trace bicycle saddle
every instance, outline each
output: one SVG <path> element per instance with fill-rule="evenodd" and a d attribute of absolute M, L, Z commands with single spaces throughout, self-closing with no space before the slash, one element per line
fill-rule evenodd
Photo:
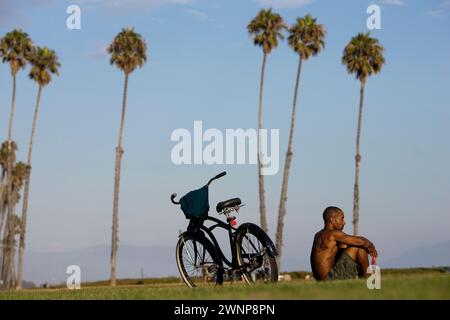
<path fill-rule="evenodd" d="M 236 206 L 241 204 L 241 200 L 238 198 L 234 198 L 221 202 L 219 202 L 216 207 L 216 210 L 218 213 L 222 211 L 223 209 Z"/>

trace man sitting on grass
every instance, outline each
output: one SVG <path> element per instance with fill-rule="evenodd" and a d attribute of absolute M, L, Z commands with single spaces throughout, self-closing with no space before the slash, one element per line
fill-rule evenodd
<path fill-rule="evenodd" d="M 351 279 L 368 276 L 366 272 L 369 265 L 368 254 L 376 258 L 378 254 L 373 243 L 363 237 L 347 235 L 342 231 L 345 224 L 343 211 L 336 207 L 327 207 L 323 213 L 325 227 L 315 235 L 311 254 L 311 265 L 314 277 L 320 281 L 326 280 Z"/>

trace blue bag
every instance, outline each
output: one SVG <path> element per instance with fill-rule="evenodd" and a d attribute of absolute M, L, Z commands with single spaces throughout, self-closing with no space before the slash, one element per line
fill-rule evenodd
<path fill-rule="evenodd" d="M 209 200 L 208 185 L 206 185 L 199 189 L 192 191 L 188 193 L 179 200 L 181 208 L 187 219 L 206 217 L 209 211 Z"/>

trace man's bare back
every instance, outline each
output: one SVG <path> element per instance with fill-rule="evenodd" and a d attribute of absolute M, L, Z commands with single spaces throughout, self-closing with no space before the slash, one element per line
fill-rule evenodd
<path fill-rule="evenodd" d="M 356 272 L 356 276 L 364 276 L 368 265 L 368 253 L 377 258 L 377 253 L 375 247 L 370 241 L 363 237 L 347 235 L 342 231 L 345 224 L 344 215 L 343 211 L 335 207 L 329 207 L 324 212 L 324 217 L 325 227 L 315 234 L 314 240 L 311 253 L 311 265 L 314 277 L 318 280 L 325 280 L 335 278 L 349 278 Z M 354 270 L 349 271 L 344 268 L 353 268 L 353 264 L 358 267 Z"/>

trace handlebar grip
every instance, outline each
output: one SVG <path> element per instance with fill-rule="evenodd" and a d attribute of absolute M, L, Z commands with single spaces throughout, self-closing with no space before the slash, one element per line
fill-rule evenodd
<path fill-rule="evenodd" d="M 181 203 L 174 200 L 177 195 L 176 193 L 173 193 L 170 198 L 171 202 L 174 204 L 179 204 Z"/>
<path fill-rule="evenodd" d="M 226 175 L 227 174 L 226 171 L 223 172 L 215 176 L 213 179 L 218 179 Z"/>
<path fill-rule="evenodd" d="M 211 178 L 207 184 L 207 186 L 209 186 L 211 182 L 222 177 L 226 175 L 226 172 L 225 171 L 221 173 L 212 178 Z"/>

